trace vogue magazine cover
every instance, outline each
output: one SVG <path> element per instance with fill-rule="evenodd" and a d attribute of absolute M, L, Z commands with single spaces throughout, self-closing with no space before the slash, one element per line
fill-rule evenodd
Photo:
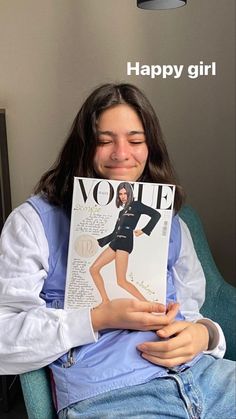
<path fill-rule="evenodd" d="M 74 185 L 67 271 L 67 280 L 65 304 L 66 309 L 87 306 L 95 306 L 115 298 L 135 298 L 143 301 L 147 300 L 165 303 L 166 290 L 167 258 L 175 188 L 174 185 L 114 181 L 101 179 L 81 178 L 74 178 Z"/>

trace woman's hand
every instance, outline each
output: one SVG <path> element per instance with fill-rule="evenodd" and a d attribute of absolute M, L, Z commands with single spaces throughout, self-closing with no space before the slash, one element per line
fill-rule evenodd
<path fill-rule="evenodd" d="M 169 304 L 167 308 L 163 305 L 158 303 L 142 301 L 131 299 L 116 299 L 100 305 L 91 311 L 91 318 L 93 327 L 95 331 L 111 328 L 121 329 L 140 330 L 144 331 L 161 329 L 165 326 L 170 325 L 174 320 L 179 308 L 179 304 L 175 303 Z"/>
<path fill-rule="evenodd" d="M 200 323 L 192 323 L 184 321 L 175 321 L 156 332 L 157 335 L 166 340 L 155 342 L 145 342 L 137 346 L 143 357 L 152 363 L 171 368 L 191 360 L 199 353 L 208 349 L 209 335 L 206 326 Z"/>
<path fill-rule="evenodd" d="M 142 230 L 138 229 L 140 230 L 135 230 L 134 233 L 136 237 L 138 237 L 142 235 L 143 234 L 144 234 Z"/>

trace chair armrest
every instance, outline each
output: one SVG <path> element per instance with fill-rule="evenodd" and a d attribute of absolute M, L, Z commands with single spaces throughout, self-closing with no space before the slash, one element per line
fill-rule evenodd
<path fill-rule="evenodd" d="M 49 372 L 46 367 L 41 369 L 34 371 L 25 373 L 20 375 L 20 380 L 23 394 L 28 415 L 29 419 L 53 419 L 58 418 L 53 404 L 52 394 L 50 384 L 50 379 Z"/>

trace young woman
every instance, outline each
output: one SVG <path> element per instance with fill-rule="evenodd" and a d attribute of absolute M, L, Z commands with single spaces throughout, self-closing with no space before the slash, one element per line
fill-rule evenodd
<path fill-rule="evenodd" d="M 219 325 L 201 316 L 199 310 L 204 300 L 205 278 L 200 264 L 197 258 L 188 228 L 178 216 L 182 201 L 182 189 L 177 187 L 174 216 L 172 222 L 167 271 L 167 307 L 144 301 L 124 299 L 109 301 L 93 309 L 63 310 L 63 305 L 73 179 L 73 175 L 105 178 L 131 182 L 139 180 L 144 182 L 177 183 L 162 136 L 159 123 L 151 104 L 136 87 L 126 84 L 106 84 L 96 89 L 86 100 L 75 119 L 71 132 L 55 164 L 41 179 L 35 190 L 36 194 L 12 213 L 7 221 L 1 237 L 0 282 L 0 374 L 17 374 L 50 364 L 55 385 L 55 393 L 59 418 L 118 418 L 122 417 L 151 418 L 230 418 L 235 416 L 234 382 L 235 376 L 235 363 L 222 359 L 225 349 L 224 336 Z"/>
<path fill-rule="evenodd" d="M 138 289 L 131 283 L 127 280 L 126 276 L 128 265 L 128 258 L 133 249 L 133 236 L 140 237 L 143 233 L 150 235 L 153 229 L 156 225 L 160 217 L 160 213 L 154 209 L 138 201 L 134 201 L 133 194 L 133 190 L 131 184 L 127 182 L 122 182 L 117 186 L 116 203 L 117 208 L 123 207 L 119 214 L 115 227 L 112 233 L 105 237 L 98 239 L 98 244 L 102 247 L 109 243 L 109 245 L 98 257 L 93 263 L 90 268 L 90 272 L 94 282 L 102 298 L 102 303 L 109 301 L 109 300 L 100 271 L 104 266 L 115 260 L 116 276 L 118 285 L 123 288 L 139 300 L 146 301 L 146 299 Z M 148 215 L 150 219 L 146 226 L 139 230 L 135 230 L 138 222 L 142 214 Z"/>

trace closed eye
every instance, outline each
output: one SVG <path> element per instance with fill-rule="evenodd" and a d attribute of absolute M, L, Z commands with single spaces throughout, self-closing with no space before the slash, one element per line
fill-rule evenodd
<path fill-rule="evenodd" d="M 142 144 L 146 142 L 144 139 L 139 139 L 141 140 L 137 139 L 132 139 L 134 140 L 130 139 L 129 142 L 130 143 L 133 145 L 137 145 Z"/>
<path fill-rule="evenodd" d="M 104 139 L 98 139 L 97 141 L 97 145 L 100 146 L 110 144 L 112 143 L 112 140 L 110 139 L 104 140 L 106 139 L 102 140 Z"/>
<path fill-rule="evenodd" d="M 99 145 L 103 145 L 110 144 L 114 141 L 113 140 L 112 138 L 97 138 L 97 144 Z"/>

